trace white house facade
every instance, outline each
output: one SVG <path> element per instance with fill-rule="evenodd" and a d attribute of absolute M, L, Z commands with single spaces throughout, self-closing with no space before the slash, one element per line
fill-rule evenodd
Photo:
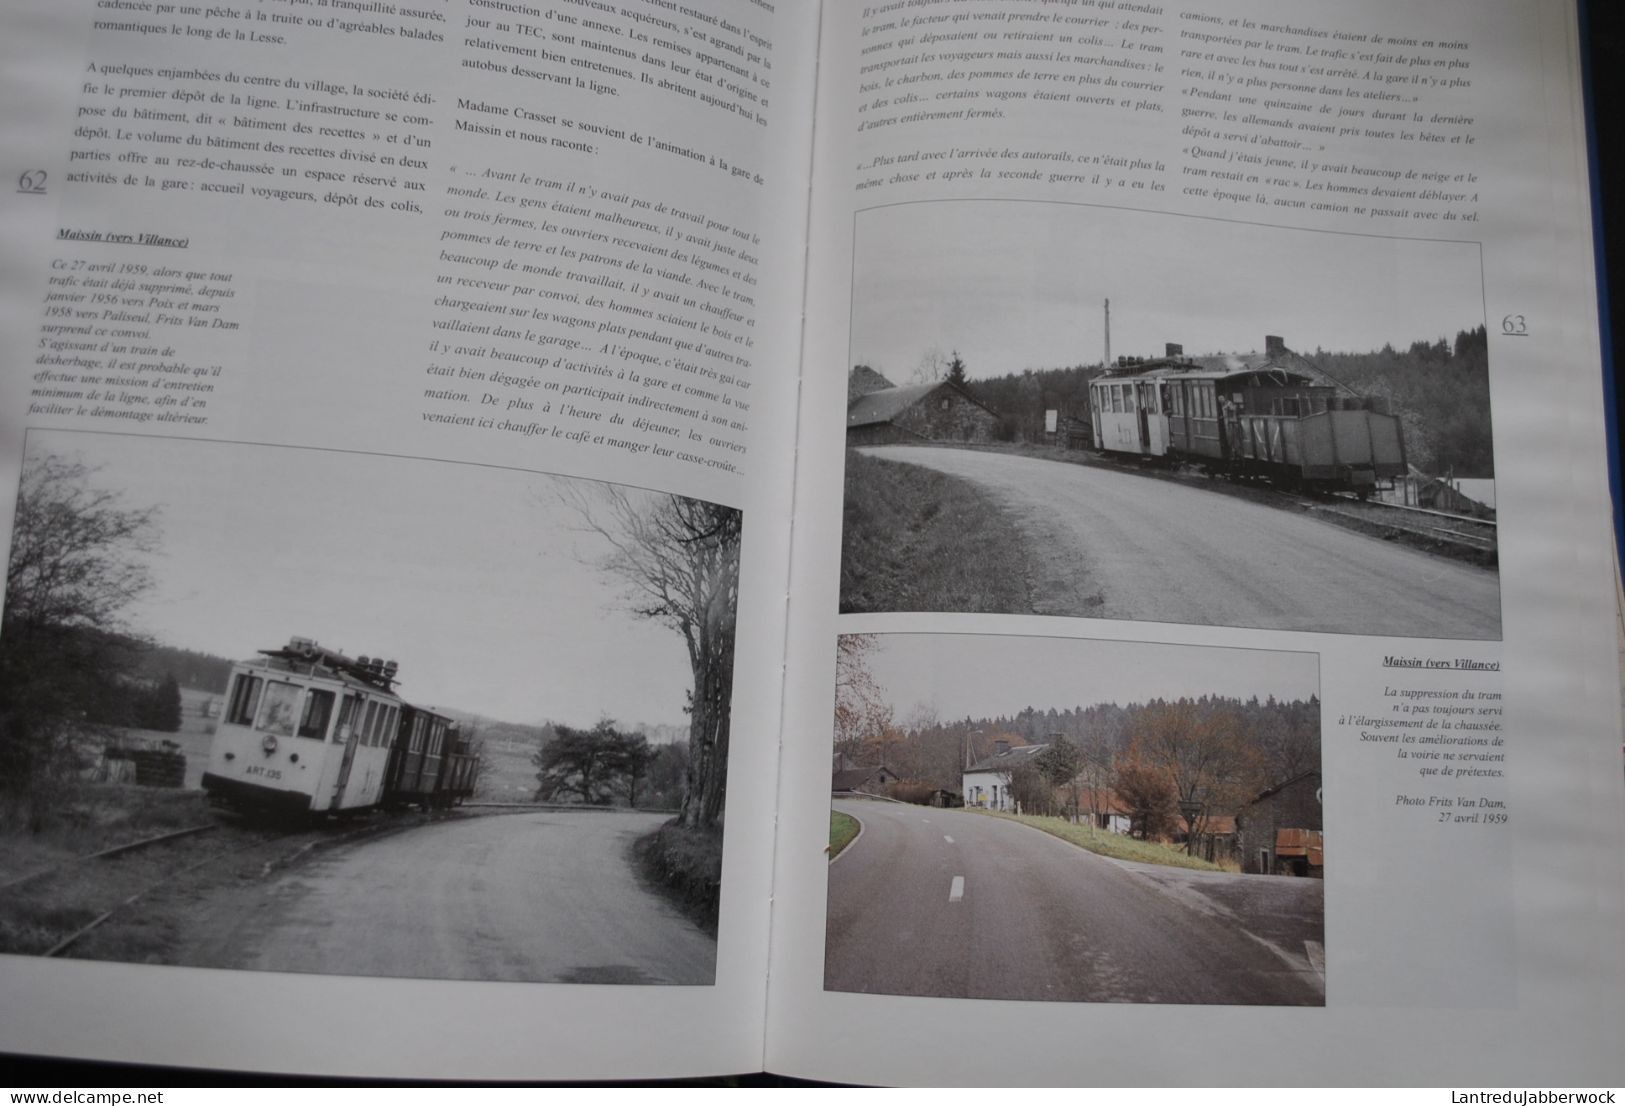
<path fill-rule="evenodd" d="M 1049 746 L 1039 745 L 1012 748 L 1005 742 L 999 742 L 994 754 L 975 763 L 962 773 L 962 795 L 965 806 L 1007 812 L 1017 812 L 1017 805 L 1010 793 L 1010 772 L 1027 763 Z"/>

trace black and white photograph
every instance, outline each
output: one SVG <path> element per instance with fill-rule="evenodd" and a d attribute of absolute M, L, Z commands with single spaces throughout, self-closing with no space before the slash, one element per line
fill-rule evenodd
<path fill-rule="evenodd" d="M 894 205 L 856 216 L 839 609 L 843 614 L 918 611 L 1030 614 L 1421 638 L 1497 640 L 1502 636 L 1493 451 L 1481 250 L 1477 243 L 1341 234 L 1069 204 L 960 201 Z"/>
<path fill-rule="evenodd" d="M 25 441 L 0 641 L 0 953 L 316 974 L 595 984 L 710 985 L 714 982 L 741 528 L 739 510 L 674 494 L 509 469 L 359 453 L 116 434 L 31 430 Z"/>
<path fill-rule="evenodd" d="M 1200 646 L 975 634 L 845 634 L 838 639 L 824 987 L 830 991 L 938 997 L 1076 1002 L 1317 1006 L 1325 1004 L 1324 842 L 1319 659 L 1317 654 Z"/>

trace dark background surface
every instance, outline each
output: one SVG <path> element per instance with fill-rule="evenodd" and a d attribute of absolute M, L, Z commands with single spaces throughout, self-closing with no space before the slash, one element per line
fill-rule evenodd
<path fill-rule="evenodd" d="M 1599 291 L 1605 355 L 1609 362 L 1605 372 L 1611 432 L 1610 446 L 1616 516 L 1616 538 L 1625 544 L 1625 515 L 1618 510 L 1621 498 L 1618 442 L 1625 417 L 1610 344 L 1625 332 L 1620 293 L 1625 281 L 1625 224 L 1625 6 L 1614 0 L 1581 0 L 1582 23 L 1593 129 L 1593 205 L 1598 236 Z"/>
<path fill-rule="evenodd" d="M 1598 223 L 1600 316 L 1606 349 L 1612 335 L 1625 335 L 1619 291 L 1625 284 L 1625 271 L 1618 268 L 1625 256 L 1625 4 L 1614 0 L 1581 0 L 1582 22 L 1594 126 L 1594 205 Z M 127 1088 L 173 1086 L 332 1086 L 339 1081 L 245 1073 L 204 1071 L 56 1060 L 0 1053 L 0 1086 L 44 1086 L 61 1089 L 119 1086 Z M 760 1074 L 664 1084 L 628 1084 L 634 1086 L 683 1085 L 740 1086 L 745 1087 L 799 1085 L 799 1081 Z M 1606 370 L 1607 398 L 1612 417 L 1613 443 L 1617 443 L 1625 412 L 1620 389 L 1613 387 L 1611 364 Z M 1620 498 L 1617 461 L 1614 467 L 1615 502 Z M 1610 259 L 1619 278 L 1608 277 Z M 638 1043 L 628 1041 L 629 1050 L 635 1051 Z"/>

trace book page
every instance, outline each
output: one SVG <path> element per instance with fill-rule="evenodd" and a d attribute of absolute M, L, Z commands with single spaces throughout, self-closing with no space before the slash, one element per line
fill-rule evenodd
<path fill-rule="evenodd" d="M 1607 1081 L 1619 1072 L 1622 770 L 1605 454 L 1573 8 L 1550 4 L 988 3 L 835 4 L 824 23 L 793 570 L 795 575 L 770 997 L 768 1068 L 790 1074 L 875 1083 L 1312 1084 Z"/>
<path fill-rule="evenodd" d="M 201 4 L 90 0 L 13 6 L 4 43 L 3 334 L 0 489 L 9 562 L 0 667 L 3 797 L 0 1049 L 155 1064 L 452 1079 L 674 1077 L 756 1068 L 761 1052 L 788 517 L 817 13 L 767 3 L 271 0 Z"/>

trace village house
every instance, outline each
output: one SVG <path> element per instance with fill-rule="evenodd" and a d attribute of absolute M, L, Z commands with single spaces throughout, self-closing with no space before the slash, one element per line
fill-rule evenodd
<path fill-rule="evenodd" d="M 1124 835 L 1131 833 L 1131 813 L 1129 807 L 1111 788 L 1103 787 L 1093 788 L 1080 784 L 1078 788 L 1078 819 L 1087 821 L 1096 828 Z"/>
<path fill-rule="evenodd" d="M 879 373 L 865 366 L 856 366 L 849 376 L 847 436 L 848 446 L 935 442 L 992 442 L 1000 417 L 961 385 L 947 380 L 897 387 Z"/>
<path fill-rule="evenodd" d="M 1022 766 L 1032 763 L 1034 758 L 1045 749 L 1048 745 L 1035 745 L 1012 748 L 1007 741 L 997 741 L 995 753 L 973 764 L 963 772 L 961 792 L 965 806 L 1008 812 L 1018 812 L 1016 802 L 1011 795 L 1011 775 Z"/>
<path fill-rule="evenodd" d="M 1321 773 L 1312 769 L 1264 791 L 1242 807 L 1235 816 L 1236 851 L 1244 872 L 1262 874 L 1283 874 L 1318 877 L 1323 875 L 1323 827 L 1321 805 Z"/>
<path fill-rule="evenodd" d="M 883 764 L 852 767 L 837 767 L 832 772 L 832 793 L 884 795 L 887 786 L 900 778 Z"/>

